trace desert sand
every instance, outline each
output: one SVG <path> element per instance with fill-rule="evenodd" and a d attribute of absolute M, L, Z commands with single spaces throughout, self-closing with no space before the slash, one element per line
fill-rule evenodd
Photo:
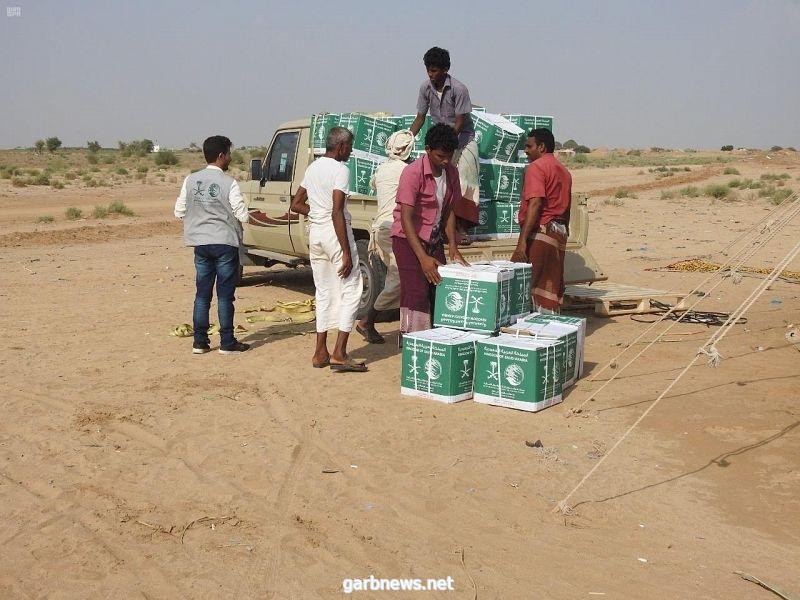
<path fill-rule="evenodd" d="M 237 296 L 237 320 L 253 350 L 239 356 L 191 355 L 191 338 L 170 337 L 172 327 L 191 320 L 194 265 L 171 212 L 178 182 L 128 183 L 107 188 L 14 188 L 5 180 L 0 182 L 0 312 L 6 339 L 0 351 L 0 376 L 4 413 L 0 430 L 0 598 L 340 598 L 346 578 L 453 578 L 455 591 L 354 593 L 361 598 L 566 599 L 717 598 L 770 600 L 775 595 L 733 573 L 740 570 L 796 595 L 800 589 L 800 354 L 784 335 L 800 325 L 800 286 L 796 280 L 776 280 L 718 347 L 724 360 L 716 369 L 699 360 L 572 497 L 567 515 L 552 510 L 688 364 L 714 328 L 681 322 L 591 400 L 587 400 L 616 369 L 601 370 L 614 358 L 619 371 L 644 343 L 615 358 L 647 325 L 625 316 L 600 318 L 587 311 L 586 373 L 561 404 L 534 414 L 464 402 L 452 406 L 400 395 L 396 322 L 377 325 L 389 343 L 371 347 L 354 334 L 351 352 L 369 363 L 369 373 L 337 373 L 310 367 L 314 323 L 287 327 L 245 323 L 243 308 L 313 297 L 311 269 L 248 268 Z M 575 169 L 575 190 L 590 194 L 589 247 L 611 281 L 687 293 L 709 274 L 645 270 L 696 256 L 721 262 L 720 249 L 765 217 L 775 207 L 754 193 L 726 203 L 706 197 L 661 199 L 661 190 L 729 181 L 722 168 L 733 165 L 746 177 L 788 172 L 786 186 L 799 189 L 800 162 L 793 153 L 757 153 L 660 179 L 638 166 Z M 696 309 L 731 313 L 762 279 L 746 275 L 738 285 L 727 278 Z M 749 266 L 770 268 L 798 241 L 798 218 L 748 261 Z M 90 207 L 121 199 L 136 216 L 66 222 L 61 216 L 66 206 Z M 623 185 L 639 197 L 613 201 L 614 191 Z M 41 214 L 58 215 L 53 223 L 35 223 Z"/>

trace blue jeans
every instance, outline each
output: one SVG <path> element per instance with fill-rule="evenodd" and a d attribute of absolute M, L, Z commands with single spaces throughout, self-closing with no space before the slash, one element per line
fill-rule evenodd
<path fill-rule="evenodd" d="M 222 244 L 199 245 L 194 248 L 194 258 L 196 270 L 196 292 L 193 313 L 194 342 L 198 344 L 208 344 L 209 313 L 214 284 L 216 279 L 221 347 L 229 346 L 237 343 L 234 334 L 234 299 L 240 264 L 238 248 Z"/>

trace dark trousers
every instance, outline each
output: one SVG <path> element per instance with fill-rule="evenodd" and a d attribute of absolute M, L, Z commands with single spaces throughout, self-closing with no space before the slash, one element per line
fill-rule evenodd
<path fill-rule="evenodd" d="M 208 344 L 209 311 L 213 293 L 213 288 L 216 280 L 219 324 L 220 328 L 220 343 L 222 347 L 229 346 L 235 343 L 234 330 L 234 300 L 240 265 L 238 248 L 221 244 L 200 245 L 194 248 L 194 257 L 196 272 L 196 293 L 194 302 L 193 317 L 194 341 L 199 344 Z"/>

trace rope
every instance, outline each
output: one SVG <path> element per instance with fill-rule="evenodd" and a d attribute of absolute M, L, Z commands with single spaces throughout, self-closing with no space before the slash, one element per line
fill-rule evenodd
<path fill-rule="evenodd" d="M 555 509 L 562 512 L 568 511 L 567 501 L 599 467 L 604 461 L 622 442 L 630 433 L 650 412 L 682 378 L 702 355 L 709 356 L 711 362 L 716 359 L 721 358 L 715 347 L 716 343 L 722 340 L 737 319 L 742 316 L 774 281 L 780 273 L 800 252 L 800 240 L 773 270 L 768 279 L 757 286 L 750 295 L 731 315 L 726 323 L 721 329 L 716 331 L 699 350 L 695 356 L 680 373 L 617 441 L 611 449 L 605 454 L 600 459 L 581 480 L 557 505 Z"/>
<path fill-rule="evenodd" d="M 741 249 L 731 258 L 697 285 L 688 295 L 695 294 L 706 283 L 727 269 L 728 265 L 739 253 L 746 252 L 734 268 L 739 268 L 778 234 L 780 230 L 800 213 L 800 202 L 796 202 L 781 218 L 779 223 L 764 237 L 751 242 L 754 245 L 745 252 L 746 247 Z M 614 380 L 663 336 L 679 322 L 712 291 L 723 282 L 725 278 L 722 278 L 672 323 L 660 333 L 620 369 L 614 372 L 597 390 L 590 394 L 578 407 L 571 410 L 573 414 L 581 412 L 584 406 Z M 617 360 L 646 335 L 657 325 L 673 315 L 678 309 L 672 306 L 662 317 L 654 322 L 629 343 L 591 378 L 588 383 L 596 382 L 600 375 L 613 365 L 617 365 Z"/>
<path fill-rule="evenodd" d="M 791 204 L 796 199 L 796 193 L 784 199 L 779 205 L 775 206 L 773 210 L 769 211 L 763 218 L 749 229 L 746 230 L 736 238 L 720 250 L 721 255 L 727 256 L 727 250 L 733 246 L 746 236 L 751 231 L 760 226 L 760 233 L 763 234 L 769 232 L 774 221 L 767 221 Z"/>
<path fill-rule="evenodd" d="M 729 316 L 729 313 L 705 311 L 698 311 L 678 309 L 666 303 L 650 299 L 651 308 L 657 309 L 655 313 L 660 314 L 671 309 L 675 309 L 669 314 L 664 316 L 664 320 L 668 319 L 673 320 L 680 318 L 682 323 L 691 323 L 702 324 L 708 326 L 720 326 L 724 324 Z M 630 315 L 631 320 L 642 323 L 653 323 L 658 321 L 644 320 L 641 316 L 635 315 Z M 737 324 L 746 324 L 747 318 L 741 318 L 737 320 Z M 681 312 L 680 316 L 677 312 Z"/>

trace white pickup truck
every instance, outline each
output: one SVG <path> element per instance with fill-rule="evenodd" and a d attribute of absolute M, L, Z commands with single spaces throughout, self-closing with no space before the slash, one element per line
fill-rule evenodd
<path fill-rule="evenodd" d="M 291 199 L 299 186 L 306 168 L 315 159 L 310 143 L 310 118 L 284 123 L 276 130 L 264 158 L 251 160 L 249 180 L 239 183 L 249 209 L 259 211 L 263 217 L 244 226 L 245 264 L 269 267 L 275 264 L 294 266 L 308 264 L 309 258 L 306 218 L 290 212 Z M 349 197 L 348 207 L 352 217 L 352 226 L 357 245 L 364 284 L 360 314 L 371 306 L 382 288 L 385 268 L 380 260 L 369 256 L 368 249 L 372 222 L 377 208 L 376 197 L 354 194 Z M 588 231 L 587 198 L 584 194 L 573 193 L 570 226 L 565 266 L 566 284 L 585 283 L 607 279 L 586 246 Z M 509 259 L 517 242 L 514 238 L 486 241 L 475 241 L 460 248 L 462 254 L 468 261 Z"/>

